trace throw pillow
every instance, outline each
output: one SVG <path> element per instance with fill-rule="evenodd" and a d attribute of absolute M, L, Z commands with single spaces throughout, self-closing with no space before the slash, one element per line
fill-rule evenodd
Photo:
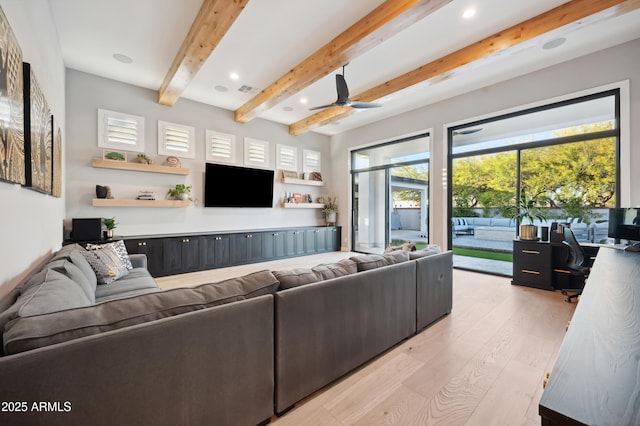
<path fill-rule="evenodd" d="M 81 252 L 96 274 L 98 284 L 109 284 L 118 279 L 127 275 L 128 270 L 115 251 L 110 247 L 105 247 L 101 249 L 92 250 Z"/>
<path fill-rule="evenodd" d="M 128 270 L 134 269 L 133 268 L 128 252 L 124 243 L 121 239 L 119 241 L 103 244 L 92 244 L 90 243 L 86 245 L 87 250 L 92 250 L 101 249 L 107 247 L 111 247 L 116 253 L 121 260 L 125 265 Z"/>

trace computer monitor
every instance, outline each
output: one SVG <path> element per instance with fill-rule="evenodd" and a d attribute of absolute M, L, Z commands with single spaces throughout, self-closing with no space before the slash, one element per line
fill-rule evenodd
<path fill-rule="evenodd" d="M 640 241 L 640 208 L 612 208 L 609 212 L 609 218 L 608 237 L 618 240 L 627 240 L 635 242 Z"/>

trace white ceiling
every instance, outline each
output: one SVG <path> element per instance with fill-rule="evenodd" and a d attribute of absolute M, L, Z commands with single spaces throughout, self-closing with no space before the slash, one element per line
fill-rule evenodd
<path fill-rule="evenodd" d="M 234 111 L 255 95 L 238 91 L 242 85 L 263 89 L 379 5 L 384 0 L 251 0 L 181 97 Z M 57 27 L 61 49 L 67 67 L 138 86 L 158 90 L 201 4 L 201 0 L 50 0 L 53 17 Z M 575 27 L 570 31 L 560 29 L 520 45 L 506 54 L 499 54 L 468 65 L 458 71 L 414 86 L 379 101 L 384 107 L 358 111 L 350 116 L 315 130 L 319 133 L 332 135 L 473 90 L 638 38 L 640 34 L 640 10 L 596 24 Z M 454 0 L 432 14 L 352 61 L 346 69 L 346 78 L 351 94 L 356 94 L 562 4 L 567 0 L 509 1 L 502 0 Z M 261 118 L 289 125 L 311 114 L 308 107 L 335 102 L 335 76 L 331 74 L 262 114 Z M 542 49 L 543 44 L 562 35 L 567 41 L 555 49 Z M 124 64 L 113 59 L 113 54 L 123 54 L 134 60 L 132 64 Z M 464 21 L 462 14 L 470 6 L 478 11 L 473 18 Z M 236 82 L 229 77 L 232 71 L 241 77 Z M 216 86 L 227 87 L 227 92 L 217 91 Z M 306 106 L 299 102 L 302 97 L 309 99 Z"/>

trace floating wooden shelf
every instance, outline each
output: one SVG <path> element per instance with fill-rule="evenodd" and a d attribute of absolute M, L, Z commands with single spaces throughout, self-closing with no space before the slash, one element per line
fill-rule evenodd
<path fill-rule="evenodd" d="M 306 208 L 319 209 L 324 208 L 324 204 L 322 203 L 283 203 L 283 207 L 286 208 Z"/>
<path fill-rule="evenodd" d="M 92 205 L 98 207 L 151 207 L 156 208 L 167 207 L 171 207 L 175 208 L 180 207 L 187 207 L 190 205 L 190 201 L 186 200 L 149 200 L 127 199 L 92 199 Z"/>
<path fill-rule="evenodd" d="M 305 179 L 289 178 L 285 177 L 284 179 L 283 177 L 283 183 L 288 184 L 306 185 L 311 186 L 324 186 L 324 182 L 322 181 L 307 180 Z"/>
<path fill-rule="evenodd" d="M 136 171 L 168 174 L 181 175 L 188 175 L 190 171 L 188 168 L 173 167 L 161 165 L 146 164 L 120 161 L 116 160 L 92 159 L 92 167 L 97 168 L 101 168 Z"/>

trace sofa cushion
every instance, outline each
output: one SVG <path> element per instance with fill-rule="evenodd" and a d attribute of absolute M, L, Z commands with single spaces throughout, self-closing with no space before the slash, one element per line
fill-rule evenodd
<path fill-rule="evenodd" d="M 272 272 L 280 283 L 279 289 L 284 290 L 320 281 L 320 278 L 309 268 L 295 268 L 288 270 L 276 270 Z"/>
<path fill-rule="evenodd" d="M 90 281 L 82 271 L 78 267 L 68 260 L 62 258 L 48 263 L 44 267 L 44 268 L 56 270 L 69 278 L 77 284 L 84 292 L 89 300 L 93 303 L 95 302 L 96 289 L 96 285 L 95 281 Z"/>
<path fill-rule="evenodd" d="M 410 251 L 397 250 L 390 252 L 383 255 L 384 259 L 386 260 L 388 265 L 404 262 L 409 260 Z"/>
<path fill-rule="evenodd" d="M 206 284 L 191 288 L 181 288 L 145 294 L 133 297 L 109 301 L 63 312 L 15 319 L 6 325 L 4 335 L 4 347 L 7 354 L 16 353 L 53 344 L 168 317 L 276 292 L 279 282 L 270 271 L 261 271 L 216 283 Z"/>
<path fill-rule="evenodd" d="M 423 249 L 414 251 L 409 253 L 409 258 L 412 259 L 417 259 L 422 257 L 429 256 L 435 254 L 441 253 L 441 249 L 439 245 L 431 244 L 432 245 L 428 245 Z"/>
<path fill-rule="evenodd" d="M 89 243 L 86 247 L 87 250 L 98 250 L 103 249 L 107 247 L 111 248 L 117 255 L 128 270 L 133 269 L 125 244 L 121 239 L 117 241 L 104 244 L 93 244 Z"/>
<path fill-rule="evenodd" d="M 362 255 L 356 256 L 349 258 L 356 263 L 358 272 L 377 268 L 383 266 L 388 266 L 388 261 L 382 255 L 376 254 L 371 254 L 367 255 Z"/>
<path fill-rule="evenodd" d="M 97 279 L 96 275 L 91 266 L 82 254 L 86 250 L 82 249 L 73 251 L 69 254 L 69 258 L 73 264 L 79 268 L 83 273 L 89 282 L 92 287 L 97 287 Z"/>
<path fill-rule="evenodd" d="M 324 280 L 334 278 L 351 274 L 357 272 L 357 268 L 356 264 L 353 260 L 349 259 L 345 259 L 335 263 L 324 264 L 320 264 L 311 268 L 311 270 L 318 278 L 318 280 Z"/>
<path fill-rule="evenodd" d="M 97 278 L 98 284 L 109 284 L 118 279 L 128 274 L 128 270 L 113 248 L 107 246 L 101 249 L 80 252 L 91 266 Z"/>
<path fill-rule="evenodd" d="M 160 291 L 160 289 L 155 281 L 146 269 L 142 268 L 134 268 L 128 272 L 128 274 L 109 285 L 101 285 L 97 287 L 95 295 L 96 302 L 99 303 L 120 298 L 128 297 L 151 292 Z"/>
<path fill-rule="evenodd" d="M 64 246 L 54 254 L 50 260 L 51 261 L 55 260 L 62 259 L 70 260 L 70 256 L 72 252 L 80 250 L 81 251 L 86 250 L 82 246 L 76 243 L 77 244 L 69 244 Z"/>

